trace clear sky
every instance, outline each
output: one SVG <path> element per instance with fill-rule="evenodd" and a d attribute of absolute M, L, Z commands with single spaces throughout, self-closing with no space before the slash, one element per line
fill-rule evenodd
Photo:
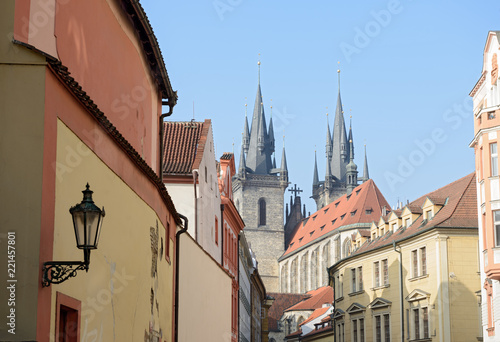
<path fill-rule="evenodd" d="M 364 143 L 367 147 L 370 176 L 392 206 L 399 201 L 413 200 L 474 171 L 474 153 L 468 146 L 473 137 L 472 100 L 468 95 L 481 75 L 483 49 L 489 30 L 500 30 L 500 1 L 434 1 L 401 0 L 379 1 L 285 1 L 237 0 L 173 1 L 141 0 L 160 44 L 173 89 L 178 91 L 179 101 L 170 120 L 187 121 L 194 117 L 197 121 L 212 119 L 217 160 L 225 152 L 234 152 L 238 164 L 246 102 L 251 116 L 257 88 L 257 60 L 261 60 L 261 81 L 266 117 L 269 121 L 271 98 L 276 140 L 277 162 L 280 166 L 284 132 L 290 182 L 303 189 L 302 198 L 310 212 L 316 211 L 311 196 L 315 149 L 317 153 L 320 180 L 324 179 L 325 170 L 326 112 L 330 112 L 330 126 L 333 121 L 338 89 L 337 77 L 338 61 L 341 69 L 341 93 L 347 126 L 351 113 L 355 151 L 355 161 L 362 176 Z M 288 190 L 285 199 L 290 200 Z"/>

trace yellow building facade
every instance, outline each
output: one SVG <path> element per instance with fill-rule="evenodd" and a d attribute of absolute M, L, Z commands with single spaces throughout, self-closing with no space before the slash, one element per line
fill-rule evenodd
<path fill-rule="evenodd" d="M 471 174 L 412 202 L 400 210 L 395 210 L 372 225 L 369 238 L 362 242 L 353 238 L 353 252 L 329 268 L 331 283 L 335 290 L 335 311 L 333 324 L 337 342 L 350 341 L 399 341 L 403 340 L 446 341 L 472 341 L 481 336 L 479 321 L 480 309 L 476 294 L 480 285 L 478 270 L 478 240 L 475 204 L 475 175 Z"/>

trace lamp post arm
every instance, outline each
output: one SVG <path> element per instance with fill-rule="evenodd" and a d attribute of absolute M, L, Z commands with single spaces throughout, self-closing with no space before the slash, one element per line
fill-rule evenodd
<path fill-rule="evenodd" d="M 54 261 L 49 262 L 44 262 L 42 270 L 42 286 L 47 288 L 51 284 L 59 284 L 72 277 L 76 276 L 78 270 L 88 270 L 88 263 L 84 261 L 60 261 L 62 262 Z"/>

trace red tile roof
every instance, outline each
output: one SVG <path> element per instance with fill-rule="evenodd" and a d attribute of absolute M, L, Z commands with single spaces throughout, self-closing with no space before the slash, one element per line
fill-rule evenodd
<path fill-rule="evenodd" d="M 319 317 L 328 311 L 329 308 L 330 310 L 330 307 L 326 306 L 327 307 L 322 307 L 314 310 L 312 314 L 304 321 L 299 325 L 303 325 Z"/>
<path fill-rule="evenodd" d="M 295 229 L 295 233 L 289 245 L 282 258 L 305 246 L 315 240 L 341 227 L 352 224 L 365 223 L 369 226 L 374 221 L 380 218 L 382 211 L 382 207 L 391 208 L 372 179 L 370 179 L 354 189 L 351 194 L 343 196 L 322 208 L 299 223 Z"/>
<path fill-rule="evenodd" d="M 208 133 L 210 128 L 211 121 L 206 119 L 203 123 L 191 121 L 185 122 L 164 122 L 163 143 L 164 148 L 163 157 L 163 173 L 173 175 L 190 175 L 193 169 L 197 168 L 202 158 Z"/>
<path fill-rule="evenodd" d="M 301 294 L 279 293 L 269 293 L 267 294 L 275 299 L 268 312 L 269 331 L 279 331 L 278 322 L 286 309 L 305 299 L 310 297 L 310 294 Z"/>
<path fill-rule="evenodd" d="M 306 293 L 309 297 L 294 305 L 285 310 L 286 311 L 312 310 L 320 308 L 325 304 L 332 303 L 333 299 L 333 291 L 332 287 L 328 286 L 324 286 L 315 290 L 310 291 Z"/>
<path fill-rule="evenodd" d="M 478 225 L 477 218 L 476 184 L 475 173 L 472 173 L 443 187 L 423 196 L 412 202 L 408 205 L 412 210 L 416 207 L 420 209 L 428 197 L 434 204 L 441 203 L 443 204 L 442 208 L 436 213 L 432 219 L 428 221 L 424 220 L 424 215 L 420 215 L 409 227 L 401 227 L 394 232 L 390 232 L 374 240 L 364 244 L 358 249 L 353 252 L 351 256 L 357 255 L 385 246 L 390 245 L 395 241 L 400 241 L 422 232 L 436 227 L 441 228 L 473 228 L 477 229 Z"/>

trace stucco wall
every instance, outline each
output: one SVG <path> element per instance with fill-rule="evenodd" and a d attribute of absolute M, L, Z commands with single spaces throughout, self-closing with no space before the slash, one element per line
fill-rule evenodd
<path fill-rule="evenodd" d="M 54 260 L 83 260 L 83 253 L 75 247 L 75 240 L 69 208 L 82 200 L 81 191 L 89 182 L 96 205 L 105 207 L 106 215 L 104 220 L 98 248 L 92 252 L 89 273 L 79 272 L 77 277 L 58 285 L 51 286 L 52 296 L 52 312 L 55 312 L 56 293 L 60 292 L 80 301 L 82 306 L 80 336 L 83 341 L 142 340 L 154 330 L 169 340 L 172 333 L 173 265 L 165 259 L 166 242 L 171 243 L 166 237 L 166 230 L 156 213 L 71 132 L 63 122 L 57 121 L 57 161 L 68 160 L 70 151 L 78 151 L 81 162 L 71 167 L 71 173 L 66 169 L 64 174 L 56 173 L 55 209 L 53 254 Z M 55 317 L 51 316 L 50 336 L 54 336 Z M 170 258 L 174 250 L 171 244 Z"/>
<path fill-rule="evenodd" d="M 222 342 L 231 341 L 231 291 L 232 281 L 229 275 L 187 234 L 182 234 L 180 241 L 179 314 L 179 341 L 207 341 Z"/>

